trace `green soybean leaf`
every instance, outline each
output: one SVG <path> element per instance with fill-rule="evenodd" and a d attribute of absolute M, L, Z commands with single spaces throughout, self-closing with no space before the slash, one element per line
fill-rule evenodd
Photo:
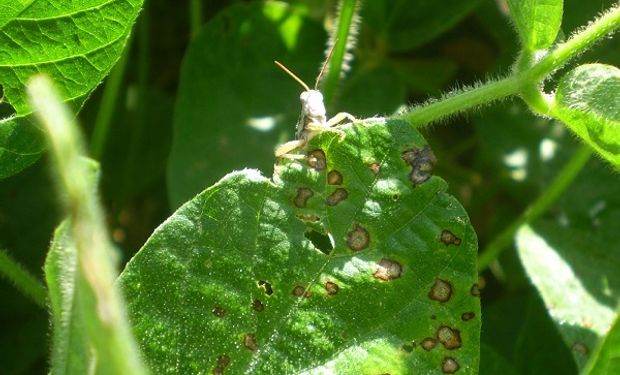
<path fill-rule="evenodd" d="M 554 321 L 566 345 L 570 350 L 579 368 L 583 368 L 599 342 L 607 333 L 617 316 L 617 307 L 620 300 L 620 277 L 617 271 L 620 266 L 620 248 L 616 245 L 620 239 L 616 224 L 620 219 L 620 211 L 614 209 L 620 205 L 620 198 L 617 193 L 618 176 L 598 160 L 592 160 L 559 200 L 551 215 L 521 230 L 517 237 L 517 248 L 525 270 L 543 298 L 549 314 Z"/>
<path fill-rule="evenodd" d="M 272 171 L 274 146 L 292 136 L 300 109 L 299 95 L 302 87 L 276 67 L 273 61 L 279 60 L 312 86 L 322 60 L 325 35 L 322 26 L 306 17 L 304 8 L 293 7 L 281 2 L 268 1 L 232 5 L 211 19 L 192 40 L 182 66 L 179 90 L 174 116 L 174 137 L 168 167 L 168 184 L 171 206 L 177 207 L 231 170 L 246 167 L 257 168 L 267 173 Z"/>
<path fill-rule="evenodd" d="M 620 69 L 612 66 L 601 64 L 586 64 L 578 67 L 565 75 L 560 81 L 556 95 L 556 114 L 568 127 L 606 159 L 616 167 L 620 167 Z"/>
<path fill-rule="evenodd" d="M 521 40 L 522 48 L 527 51 L 531 52 L 549 47 L 555 40 L 561 26 L 563 11 L 563 0 L 508 0 L 508 4 L 510 8 L 511 14 Z"/>
<path fill-rule="evenodd" d="M 130 318 L 144 355 L 155 374 L 211 372 L 218 373 L 320 373 L 477 374 L 478 366 L 480 312 L 475 264 L 476 238 L 463 207 L 446 192 L 446 183 L 429 172 L 436 159 L 422 137 L 407 122 L 371 120 L 341 127 L 346 137 L 326 131 L 310 141 L 306 160 L 280 162 L 271 180 L 250 169 L 231 173 L 181 207 L 158 229 L 126 267 L 119 280 L 127 299 Z"/>
<path fill-rule="evenodd" d="M 620 373 L 620 319 L 617 319 L 614 325 L 608 334 L 605 339 L 597 349 L 593 356 L 591 361 L 583 374 L 600 375 L 615 374 Z"/>
<path fill-rule="evenodd" d="M 0 83 L 3 93 L 2 101 L 9 103 L 15 111 L 14 116 L 0 120 L 0 179 L 18 172 L 32 163 L 38 158 L 44 147 L 42 135 L 28 116 L 30 112 L 26 100 L 24 86 L 27 79 L 35 73 L 44 72 L 54 79 L 63 98 L 76 109 L 80 107 L 91 92 L 107 74 L 119 57 L 142 4 L 142 0 L 86 0 L 74 1 L 52 0 L 32 0 L 28 1 L 0 0 L 0 44 L 2 48 L 0 55 Z"/>
<path fill-rule="evenodd" d="M 85 317 L 78 304 L 80 298 L 76 298 L 77 258 L 77 253 L 74 245 L 69 235 L 69 224 L 65 222 L 56 229 L 45 265 L 45 271 L 49 294 L 53 331 L 52 336 L 51 375 L 68 374 L 87 374 L 91 364 L 97 363 L 91 351 L 86 330 Z"/>
<path fill-rule="evenodd" d="M 419 46 L 431 40 L 452 27 L 469 14 L 480 2 L 479 0 L 446 0 L 439 2 L 419 0 L 395 0 L 393 1 L 368 1 L 363 3 L 361 13 L 363 22 L 361 40 L 362 44 L 366 38 L 378 39 L 380 44 L 386 47 L 389 51 L 400 52 L 409 50 Z"/>

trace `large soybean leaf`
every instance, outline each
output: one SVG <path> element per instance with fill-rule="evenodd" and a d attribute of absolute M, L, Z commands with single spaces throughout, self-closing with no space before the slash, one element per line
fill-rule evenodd
<path fill-rule="evenodd" d="M 369 38 L 378 39 L 377 43 L 394 52 L 403 52 L 419 46 L 431 40 L 452 27 L 469 14 L 480 2 L 479 0 L 445 0 L 440 2 L 421 0 L 395 0 L 391 1 L 368 1 L 363 3 L 361 13 L 363 21 L 361 42 Z"/>
<path fill-rule="evenodd" d="M 107 74 L 118 59 L 125 45 L 131 28 L 141 7 L 142 0 L 76 0 L 72 1 L 56 0 L 0 0 L 0 85 L 3 89 L 3 101 L 8 102 L 15 110 L 15 116 L 0 120 L 0 179 L 18 172 L 32 163 L 38 158 L 44 147 L 41 134 L 29 117 L 30 110 L 27 105 L 24 87 L 26 80 L 35 73 L 44 72 L 53 78 L 63 98 L 77 110 L 92 91 Z"/>
<path fill-rule="evenodd" d="M 119 280 L 128 302 L 130 317 L 145 357 L 155 374 L 212 373 L 267 373 L 412 374 L 477 374 L 480 322 L 476 267 L 476 238 L 465 211 L 455 199 L 446 193 L 447 183 L 429 173 L 435 158 L 422 137 L 407 122 L 371 120 L 342 127 L 347 136 L 342 140 L 335 133 L 322 133 L 310 142 L 306 161 L 281 161 L 271 181 L 254 170 L 235 171 L 188 202 L 159 227 L 136 256 L 128 263 Z"/>
<path fill-rule="evenodd" d="M 620 319 L 617 319 L 614 325 L 609 332 L 605 339 L 597 349 L 593 356 L 591 361 L 586 368 L 585 374 L 600 375 L 615 374 L 620 373 Z"/>
<path fill-rule="evenodd" d="M 568 127 L 606 159 L 616 167 L 620 167 L 620 69 L 612 66 L 601 64 L 586 64 L 578 67 L 566 74 L 561 80 L 558 87 L 556 97 L 556 114 Z"/>
<path fill-rule="evenodd" d="M 299 94 L 303 89 L 274 65 L 273 60 L 280 60 L 310 85 L 314 82 L 322 59 L 325 34 L 321 25 L 307 18 L 305 8 L 292 6 L 280 2 L 268 1 L 232 5 L 211 19 L 192 40 L 184 58 L 174 116 L 174 136 L 168 167 L 168 186 L 171 205 L 176 208 L 229 171 L 246 167 L 257 168 L 267 173 L 271 172 L 273 164 L 273 149 L 278 143 L 291 138 L 300 110 Z"/>
<path fill-rule="evenodd" d="M 517 237 L 517 246 L 521 260 L 528 275 L 540 293 L 566 345 L 570 349 L 579 368 L 583 367 L 599 341 L 607 332 L 617 316 L 616 308 L 620 302 L 620 276 L 617 271 L 620 267 L 620 250 L 617 224 L 620 220 L 620 199 L 617 188 L 619 182 L 618 175 L 597 160 L 592 160 L 560 199 L 552 215 L 520 230 Z"/>
<path fill-rule="evenodd" d="M 563 0 L 508 0 L 510 11 L 520 37 L 523 49 L 530 52 L 547 48 L 554 42 L 559 31 L 562 22 L 563 8 Z"/>

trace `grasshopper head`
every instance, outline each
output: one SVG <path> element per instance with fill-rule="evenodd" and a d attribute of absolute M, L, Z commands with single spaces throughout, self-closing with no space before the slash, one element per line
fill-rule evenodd
<path fill-rule="evenodd" d="M 326 111 L 322 95 L 320 91 L 316 90 L 308 90 L 301 93 L 300 99 L 302 106 L 302 115 L 309 118 L 318 120 L 321 119 L 324 123 L 326 115 Z"/>

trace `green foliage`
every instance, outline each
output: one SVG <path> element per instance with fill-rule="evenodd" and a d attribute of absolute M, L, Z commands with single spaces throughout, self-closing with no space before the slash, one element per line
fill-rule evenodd
<path fill-rule="evenodd" d="M 31 111 L 28 106 L 24 89 L 27 80 L 33 73 L 44 72 L 54 79 L 64 100 L 76 110 L 80 108 L 88 96 L 108 73 L 120 55 L 142 4 L 142 0 L 84 0 L 67 2 L 62 0 L 21 0 L 17 2 L 10 0 L 0 0 L 0 43 L 2 50 L 0 57 L 0 83 L 3 89 L 3 101 L 11 105 L 15 112 L 14 116 L 0 120 L 0 179 L 14 174 L 36 161 L 44 147 L 41 133 L 28 116 Z"/>
<path fill-rule="evenodd" d="M 1 308 L 0 357 L 3 374 L 145 373 L 140 357 L 154 374 L 202 373 L 413 374 L 600 374 L 617 372 L 617 327 L 620 292 L 618 245 L 618 120 L 620 116 L 620 39 L 612 34 L 620 28 L 620 4 L 615 0 L 534 0 L 514 1 L 340 0 L 147 2 L 110 0 L 0 0 L 0 179 L 0 220 L 0 238 Z M 312 87 L 333 40 L 338 40 L 319 88 L 324 95 L 328 118 L 343 110 L 359 119 L 322 133 L 291 151 L 292 158 L 274 158 L 274 147 L 293 138 L 302 88 L 272 64 L 280 60 Z M 24 87 L 35 72 L 45 72 L 55 80 L 65 104 L 80 117 L 95 162 L 87 158 L 71 115 L 44 93 L 32 93 L 47 131 L 34 123 Z M 42 135 L 49 135 L 50 157 L 29 168 L 45 147 Z M 94 90 L 114 65 L 104 90 Z M 115 285 L 116 265 L 126 266 Z M 128 36 L 140 12 L 133 38 Z M 58 217 L 58 201 L 66 218 Z M 95 184 L 101 180 L 101 201 Z"/>
<path fill-rule="evenodd" d="M 508 2 L 513 20 L 519 33 L 523 49 L 529 53 L 539 50 L 547 48 L 553 43 L 559 31 L 562 20 L 563 10 L 563 0 L 508 0 Z"/>
<path fill-rule="evenodd" d="M 580 66 L 566 74 L 559 83 L 556 95 L 557 116 L 579 136 L 616 167 L 620 166 L 620 69 L 612 66 L 600 64 L 589 64 Z"/>
<path fill-rule="evenodd" d="M 452 358 L 464 374 L 476 374 L 479 330 L 479 301 L 471 292 L 477 280 L 475 264 L 476 238 L 465 213 L 452 196 L 447 195 L 445 182 L 429 174 L 435 157 L 419 134 L 403 121 L 370 121 L 343 128 L 347 134 L 343 141 L 335 133 L 324 133 L 308 146 L 315 158 L 307 162 L 284 162 L 277 166 L 273 182 L 252 170 L 233 172 L 183 206 L 160 227 L 122 273 L 120 281 L 128 300 L 130 314 L 147 360 L 156 373 L 166 373 L 174 365 L 180 373 L 194 373 L 202 369 L 224 369 L 231 372 L 288 373 L 304 370 L 318 373 L 332 369 L 337 373 L 406 373 L 412 366 L 425 373 L 442 373 L 440 365 Z M 329 236 L 323 244 L 318 239 Z"/>
<path fill-rule="evenodd" d="M 611 329 L 605 340 L 601 342 L 600 346 L 592 357 L 590 365 L 585 373 L 589 374 L 597 374 L 595 375 L 611 374 L 620 372 L 620 347 L 619 324 L 617 319 L 615 323 Z"/>

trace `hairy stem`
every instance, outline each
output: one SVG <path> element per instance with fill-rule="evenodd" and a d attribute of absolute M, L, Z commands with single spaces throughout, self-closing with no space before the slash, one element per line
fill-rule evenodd
<path fill-rule="evenodd" d="M 46 76 L 38 75 L 29 80 L 27 87 L 31 105 L 44 128 L 55 169 L 55 175 L 60 195 L 64 197 L 65 211 L 71 222 L 71 234 L 76 250 L 78 263 L 75 294 L 78 313 L 86 318 L 84 328 L 89 342 L 93 347 L 96 356 L 102 367 L 115 374 L 145 374 L 146 371 L 142 363 L 126 317 L 123 300 L 114 282 L 117 272 L 115 268 L 115 253 L 107 234 L 103 213 L 98 201 L 96 190 L 85 161 L 83 143 L 77 126 L 73 121 L 74 117 L 62 103 L 58 95 L 52 87 L 51 82 Z"/>
<path fill-rule="evenodd" d="M 16 286 L 15 287 L 39 306 L 45 309 L 47 292 L 42 283 L 16 261 L 9 256 L 10 255 L 0 248 L 0 275 L 3 275 Z"/>
<path fill-rule="evenodd" d="M 351 29 L 355 27 L 354 22 L 355 15 L 358 9 L 358 0 L 341 0 L 339 4 L 338 23 L 335 31 L 330 40 L 330 46 L 335 43 L 333 54 L 329 63 L 327 74 L 323 82 L 323 85 L 321 90 L 327 104 L 329 105 L 334 98 L 337 85 L 340 79 L 345 59 L 345 55 L 348 48 L 350 48 L 351 39 L 355 37 Z"/>
<path fill-rule="evenodd" d="M 441 100 L 417 107 L 408 112 L 398 116 L 416 127 L 422 127 L 427 126 L 436 121 L 481 105 L 512 95 L 519 94 L 526 88 L 536 85 L 559 68 L 620 27 L 620 4 L 611 8 L 586 28 L 575 34 L 567 41 L 558 45 L 546 55 L 530 67 L 500 80 L 481 85 L 477 87 L 448 96 Z"/>
<path fill-rule="evenodd" d="M 479 257 L 478 262 L 478 267 L 479 271 L 483 271 L 500 255 L 502 251 L 509 247 L 513 240 L 514 236 L 517 231 L 523 224 L 532 222 L 541 216 L 557 199 L 570 185 L 589 160 L 593 151 L 588 145 L 581 145 L 577 151 L 552 182 L 545 190 L 524 212 L 489 243 Z"/>

